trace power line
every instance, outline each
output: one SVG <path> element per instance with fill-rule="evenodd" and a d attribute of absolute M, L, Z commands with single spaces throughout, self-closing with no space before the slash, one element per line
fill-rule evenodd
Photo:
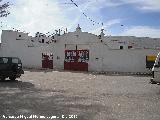
<path fill-rule="evenodd" d="M 82 12 L 82 11 L 76 3 L 72 0 L 69 0 L 78 8 L 79 8 L 84 16 L 93 23 L 93 25 L 97 24 L 98 25 L 102 25 L 103 27 L 103 22 L 101 23 L 102 22 L 97 22 L 89 17 L 86 13 Z"/>

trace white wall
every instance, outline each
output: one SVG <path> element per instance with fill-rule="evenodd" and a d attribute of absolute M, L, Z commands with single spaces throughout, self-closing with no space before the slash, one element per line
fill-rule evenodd
<path fill-rule="evenodd" d="M 2 48 L 3 50 L 2 55 L 4 56 L 15 57 L 19 57 L 22 61 L 24 67 L 31 68 L 41 68 L 42 66 L 42 53 L 46 52 L 51 53 L 52 51 L 52 47 L 44 43 L 34 42 L 32 44 L 31 39 L 37 39 L 35 38 L 29 37 L 25 34 L 23 33 L 19 33 L 15 31 L 3 31 L 2 34 Z M 18 36 L 21 35 L 21 37 Z M 18 41 L 17 39 L 18 37 Z M 31 47 L 28 47 L 29 46 Z"/>
<path fill-rule="evenodd" d="M 146 72 L 149 70 L 147 69 L 146 68 L 146 56 L 149 55 L 155 55 L 160 51 L 155 49 L 154 48 L 155 44 L 160 41 L 159 39 L 156 39 L 156 43 L 153 39 L 140 38 L 141 39 L 139 42 L 139 38 L 134 37 L 124 36 L 115 36 L 105 37 L 101 39 L 100 39 L 95 35 L 88 33 L 82 32 L 84 33 L 78 32 L 72 32 L 74 33 L 69 33 L 64 35 L 60 37 L 59 42 L 56 43 L 55 54 L 60 55 L 62 59 L 57 62 L 56 61 L 56 66 L 58 66 L 58 68 L 63 69 L 64 57 L 64 53 L 65 49 L 64 46 L 66 46 L 66 49 L 75 49 L 76 44 L 78 48 L 83 49 L 88 49 L 89 51 L 89 71 L 108 71 L 129 72 Z M 128 45 L 129 46 L 132 45 L 133 47 L 132 49 L 128 49 Z M 120 50 L 120 46 L 123 46 L 123 50 Z M 118 40 L 117 42 L 113 42 L 112 40 Z M 152 47 L 149 47 L 149 45 L 152 45 Z M 151 49 L 144 49 L 146 48 L 150 48 Z M 103 42 L 100 41 L 102 40 Z"/>
<path fill-rule="evenodd" d="M 146 65 L 146 55 L 156 55 L 160 49 L 156 49 L 160 43 L 160 39 L 142 38 L 133 37 L 125 36 L 110 36 L 102 37 L 101 39 L 97 36 L 93 34 L 85 32 L 72 32 L 65 34 L 61 36 L 55 36 L 55 42 L 49 44 L 43 43 L 38 43 L 42 38 L 33 37 L 26 35 L 28 34 L 12 31 L 2 31 L 2 56 L 8 56 L 19 57 L 22 61 L 24 67 L 33 68 L 42 68 L 42 53 L 53 53 L 53 65 L 54 69 L 64 69 L 65 50 L 72 50 L 76 48 L 79 49 L 85 49 L 89 50 L 89 62 L 88 60 L 89 67 L 89 71 L 108 71 L 131 72 L 147 72 Z M 44 37 L 45 41 L 50 41 L 51 38 Z M 127 49 L 131 45 L 134 47 L 131 49 Z M 124 49 L 120 50 L 120 46 L 124 46 Z"/>
<path fill-rule="evenodd" d="M 159 52 L 155 50 L 143 50 L 145 49 L 140 50 L 136 49 L 130 50 L 110 50 L 108 51 L 106 47 L 107 46 L 103 46 L 103 48 L 105 52 L 103 52 L 103 57 L 104 55 L 103 60 L 102 71 L 111 71 L 128 72 L 146 72 L 149 70 L 147 69 L 146 68 L 146 56 L 149 55 L 155 55 Z"/>
<path fill-rule="evenodd" d="M 159 43 L 160 41 L 160 39 L 144 38 L 140 38 L 140 41 L 139 38 L 126 36 L 117 37 L 113 36 L 115 37 L 110 36 L 112 37 L 106 37 L 102 40 L 105 42 L 101 43 L 104 45 L 101 48 L 102 54 L 103 52 L 102 59 L 102 64 L 101 71 L 109 71 L 128 72 L 146 72 L 149 70 L 147 69 L 146 68 L 146 56 L 149 55 L 154 55 L 156 56 L 159 51 L 159 49 L 156 49 L 155 45 L 156 47 Z M 132 49 L 128 49 L 128 46 L 133 46 L 133 48 Z M 120 50 L 120 46 L 122 46 L 125 48 L 121 50 Z M 113 40 L 119 40 L 117 41 L 111 41 Z M 116 44 L 113 44 L 114 43 Z"/>
<path fill-rule="evenodd" d="M 96 43 L 94 44 L 98 43 L 97 38 L 99 38 L 95 35 L 85 32 L 75 32 L 71 33 L 65 34 L 59 37 L 53 48 L 54 53 L 54 57 L 55 55 L 53 62 L 54 60 L 54 65 L 53 63 L 54 68 L 59 69 L 64 69 L 64 64 L 65 54 L 65 50 L 75 50 L 77 45 L 77 49 L 85 49 L 89 50 L 90 48 L 90 44 L 92 43 Z M 91 66 L 95 64 L 89 64 L 89 69 L 93 68 Z M 61 59 L 57 59 L 58 56 Z M 88 61 L 91 63 L 93 62 Z M 94 56 L 93 54 L 92 56 Z"/>
<path fill-rule="evenodd" d="M 102 48 L 101 50 L 102 44 L 100 43 L 92 43 L 90 44 L 89 55 L 89 71 L 101 71 L 102 69 L 102 57 L 103 53 Z"/>

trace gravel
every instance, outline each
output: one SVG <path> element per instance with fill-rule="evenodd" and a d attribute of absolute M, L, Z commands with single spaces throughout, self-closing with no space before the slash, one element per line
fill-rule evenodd
<path fill-rule="evenodd" d="M 9 116 L 20 117 L 16 119 L 42 119 L 47 120 L 51 119 L 58 120 L 69 120 L 73 119 L 78 120 L 160 120 L 160 86 L 153 84 L 149 84 L 150 77 L 146 76 L 139 76 L 112 75 L 91 73 L 79 72 L 60 71 L 42 70 L 25 70 L 25 74 L 15 81 L 8 81 L 10 80 L 0 82 L 0 119 L 9 119 Z"/>

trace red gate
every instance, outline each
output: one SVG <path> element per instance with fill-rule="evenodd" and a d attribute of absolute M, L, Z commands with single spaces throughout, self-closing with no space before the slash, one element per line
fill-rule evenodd
<path fill-rule="evenodd" d="M 88 66 L 89 54 L 89 50 L 65 50 L 65 57 L 64 66 L 64 70 L 68 70 L 79 71 L 88 71 Z"/>
<path fill-rule="evenodd" d="M 53 54 L 51 53 L 52 54 L 48 54 L 42 53 L 42 68 L 46 68 L 53 69 Z"/>

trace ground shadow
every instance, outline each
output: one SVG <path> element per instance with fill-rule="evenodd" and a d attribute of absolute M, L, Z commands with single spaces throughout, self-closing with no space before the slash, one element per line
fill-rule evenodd
<path fill-rule="evenodd" d="M 3 88 L 18 88 L 20 89 L 33 88 L 34 86 L 35 85 L 29 82 L 24 82 L 16 80 L 0 80 L 0 89 L 3 90 Z"/>
<path fill-rule="evenodd" d="M 71 120 L 67 117 L 69 117 L 69 115 L 78 115 L 76 119 L 77 120 L 93 120 L 94 118 L 99 112 L 104 111 L 109 114 L 113 113 L 112 112 L 111 109 L 107 108 L 104 106 L 100 104 L 83 104 L 82 100 L 83 101 L 85 101 L 91 98 L 89 98 L 82 96 L 67 96 L 66 93 L 68 91 L 60 90 L 44 90 L 35 88 L 34 84 L 33 84 L 29 82 L 16 81 L 0 81 L 0 119 L 4 119 L 4 116 L 8 117 L 9 115 L 16 116 L 21 115 L 28 116 L 33 115 L 49 117 L 52 116 L 56 116 L 60 118 L 57 120 L 61 120 L 62 115 L 65 115 L 65 120 Z M 110 120 L 117 120 L 115 119 L 107 118 L 105 119 Z"/>

